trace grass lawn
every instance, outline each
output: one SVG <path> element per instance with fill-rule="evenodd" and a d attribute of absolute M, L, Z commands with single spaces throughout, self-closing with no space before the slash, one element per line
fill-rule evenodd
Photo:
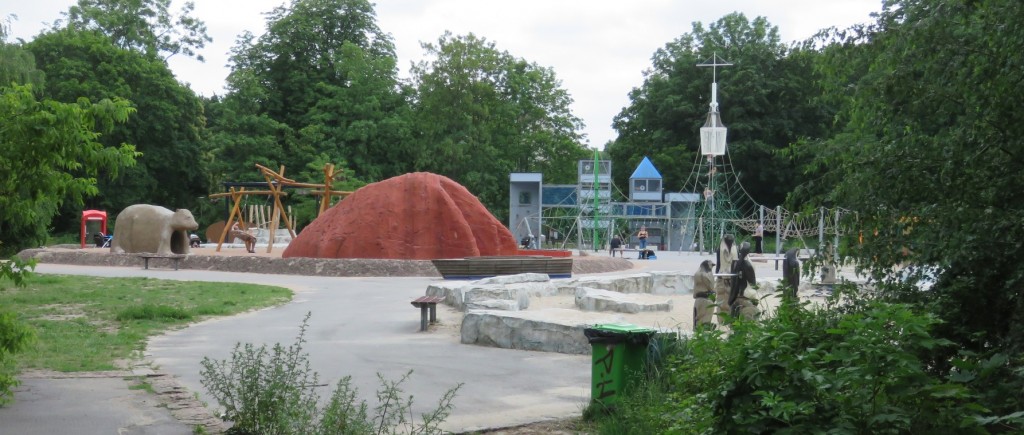
<path fill-rule="evenodd" d="M 144 348 L 147 338 L 167 330 L 210 317 L 230 315 L 254 309 L 278 305 L 289 301 L 293 295 L 290 290 L 278 287 L 244 284 L 170 281 L 147 278 L 108 278 L 33 274 L 23 287 L 17 287 L 10 280 L 0 279 L 0 311 L 15 313 L 20 321 L 34 328 L 36 338 L 28 350 L 13 355 L 18 369 L 43 369 L 64 372 L 113 370 L 119 369 L 118 362 L 137 357 Z"/>

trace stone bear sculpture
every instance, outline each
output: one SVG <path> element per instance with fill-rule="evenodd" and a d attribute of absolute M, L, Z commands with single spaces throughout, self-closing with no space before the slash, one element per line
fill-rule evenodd
<path fill-rule="evenodd" d="M 190 254 L 189 238 L 188 231 L 194 231 L 199 227 L 190 211 L 185 209 L 180 209 L 173 211 L 163 207 L 145 204 L 136 204 L 128 207 L 119 213 L 115 222 L 115 230 L 111 245 L 111 253 L 154 253 L 162 255 L 180 254 L 185 255 Z"/>

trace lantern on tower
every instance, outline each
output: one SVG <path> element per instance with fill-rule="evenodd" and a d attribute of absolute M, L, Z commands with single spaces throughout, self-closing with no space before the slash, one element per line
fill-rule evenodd
<path fill-rule="evenodd" d="M 718 108 L 717 95 L 717 83 L 712 82 L 712 97 L 710 105 L 710 109 L 705 124 L 700 128 L 701 148 L 701 154 L 709 157 L 709 160 L 714 157 L 721 156 L 726 153 L 726 145 L 727 129 L 722 122 Z"/>

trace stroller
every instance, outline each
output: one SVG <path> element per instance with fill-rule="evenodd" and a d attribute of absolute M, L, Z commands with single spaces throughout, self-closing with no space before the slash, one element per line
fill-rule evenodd
<path fill-rule="evenodd" d="M 113 237 L 112 235 L 105 235 L 100 232 L 94 233 L 93 239 L 94 243 L 97 248 L 106 248 L 110 247 L 111 241 Z"/>

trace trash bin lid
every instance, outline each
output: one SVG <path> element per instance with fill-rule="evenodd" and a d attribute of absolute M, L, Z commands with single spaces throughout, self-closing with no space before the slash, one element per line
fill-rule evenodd
<path fill-rule="evenodd" d="M 598 324 L 593 326 L 594 329 L 613 332 L 633 334 L 647 334 L 656 332 L 654 329 L 643 327 L 628 323 L 607 323 L 605 324 Z"/>
<path fill-rule="evenodd" d="M 654 329 L 647 328 L 627 323 L 609 323 L 607 324 L 598 324 L 583 331 L 590 344 L 611 344 L 630 343 L 634 344 L 647 345 L 650 339 L 656 332 Z"/>

